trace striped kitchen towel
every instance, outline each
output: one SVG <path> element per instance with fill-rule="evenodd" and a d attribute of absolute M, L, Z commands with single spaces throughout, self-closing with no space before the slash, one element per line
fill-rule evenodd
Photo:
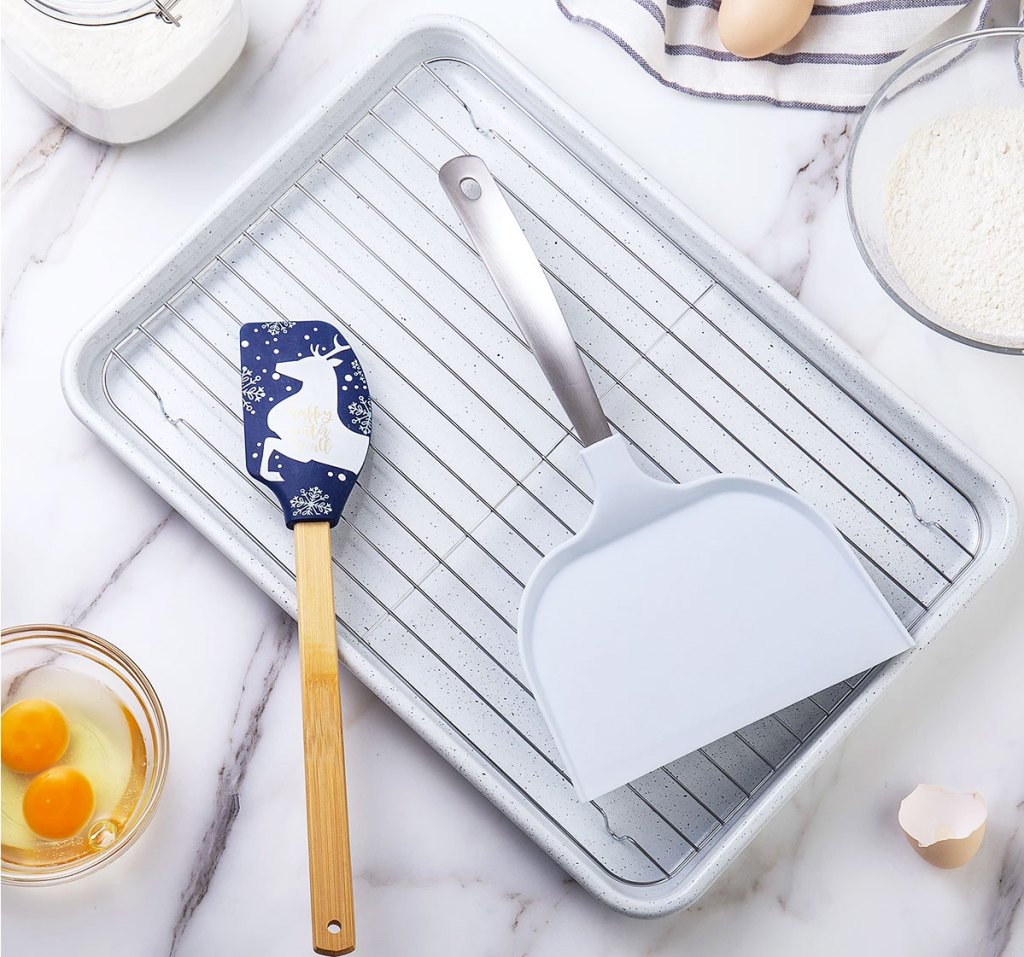
<path fill-rule="evenodd" d="M 813 8 L 810 19 L 796 39 L 777 52 L 755 60 L 745 60 L 726 51 L 717 35 L 718 0 L 555 0 L 569 20 L 594 27 L 619 45 L 638 65 L 667 86 L 703 97 L 727 100 L 752 100 L 784 106 L 852 112 L 861 110 L 907 48 L 923 46 L 922 39 L 934 42 L 945 35 L 969 32 L 985 25 L 992 0 L 820 0 Z"/>

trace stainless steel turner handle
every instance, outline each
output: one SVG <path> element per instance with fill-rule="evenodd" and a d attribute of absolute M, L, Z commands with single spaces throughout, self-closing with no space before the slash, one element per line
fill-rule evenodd
<path fill-rule="evenodd" d="M 439 171 L 440 182 L 476 247 L 498 290 L 518 325 L 584 446 L 589 446 L 609 437 L 611 430 L 572 335 L 533 250 L 484 162 L 478 156 L 466 155 L 449 160 Z"/>

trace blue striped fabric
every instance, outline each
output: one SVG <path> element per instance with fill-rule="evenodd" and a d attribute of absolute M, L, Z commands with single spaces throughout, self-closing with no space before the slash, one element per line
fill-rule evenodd
<path fill-rule="evenodd" d="M 668 87 L 702 97 L 766 102 L 782 106 L 850 112 L 860 111 L 906 49 L 959 14 L 966 30 L 984 26 L 991 0 L 822 0 L 813 7 L 810 19 L 797 38 L 781 50 L 756 60 L 745 60 L 728 52 L 721 44 L 717 28 L 719 0 L 556 0 L 566 18 L 602 32 L 647 72 Z"/>

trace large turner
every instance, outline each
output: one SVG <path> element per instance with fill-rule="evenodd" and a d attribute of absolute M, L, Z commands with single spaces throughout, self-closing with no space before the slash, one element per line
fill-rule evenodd
<path fill-rule="evenodd" d="M 281 321 L 243 324 L 240 331 L 242 390 L 246 459 L 249 473 L 276 493 L 295 538 L 297 604 L 300 654 L 313 950 L 326 955 L 347 954 L 356 946 L 340 697 L 330 529 L 337 524 L 368 451 L 371 426 L 371 403 L 365 375 L 349 344 L 330 323 Z"/>
<path fill-rule="evenodd" d="M 914 643 L 839 534 L 823 516 L 795 494 L 765 482 L 734 476 L 705 479 L 683 486 L 651 478 L 638 467 L 622 437 L 612 434 L 574 341 L 534 253 L 483 161 L 462 155 L 441 168 L 440 181 L 578 435 L 594 487 L 594 508 L 580 532 L 543 558 L 526 586 L 519 609 L 519 642 L 525 671 L 581 799 L 595 798 L 773 712 L 912 647 Z"/>

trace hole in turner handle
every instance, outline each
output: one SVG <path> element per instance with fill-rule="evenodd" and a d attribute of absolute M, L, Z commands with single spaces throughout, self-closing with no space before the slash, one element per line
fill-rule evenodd
<path fill-rule="evenodd" d="M 449 160 L 439 171 L 441 185 L 460 218 L 500 293 L 584 446 L 589 446 L 611 436 L 611 430 L 572 335 L 534 252 L 489 170 L 479 157 L 467 155 Z"/>

